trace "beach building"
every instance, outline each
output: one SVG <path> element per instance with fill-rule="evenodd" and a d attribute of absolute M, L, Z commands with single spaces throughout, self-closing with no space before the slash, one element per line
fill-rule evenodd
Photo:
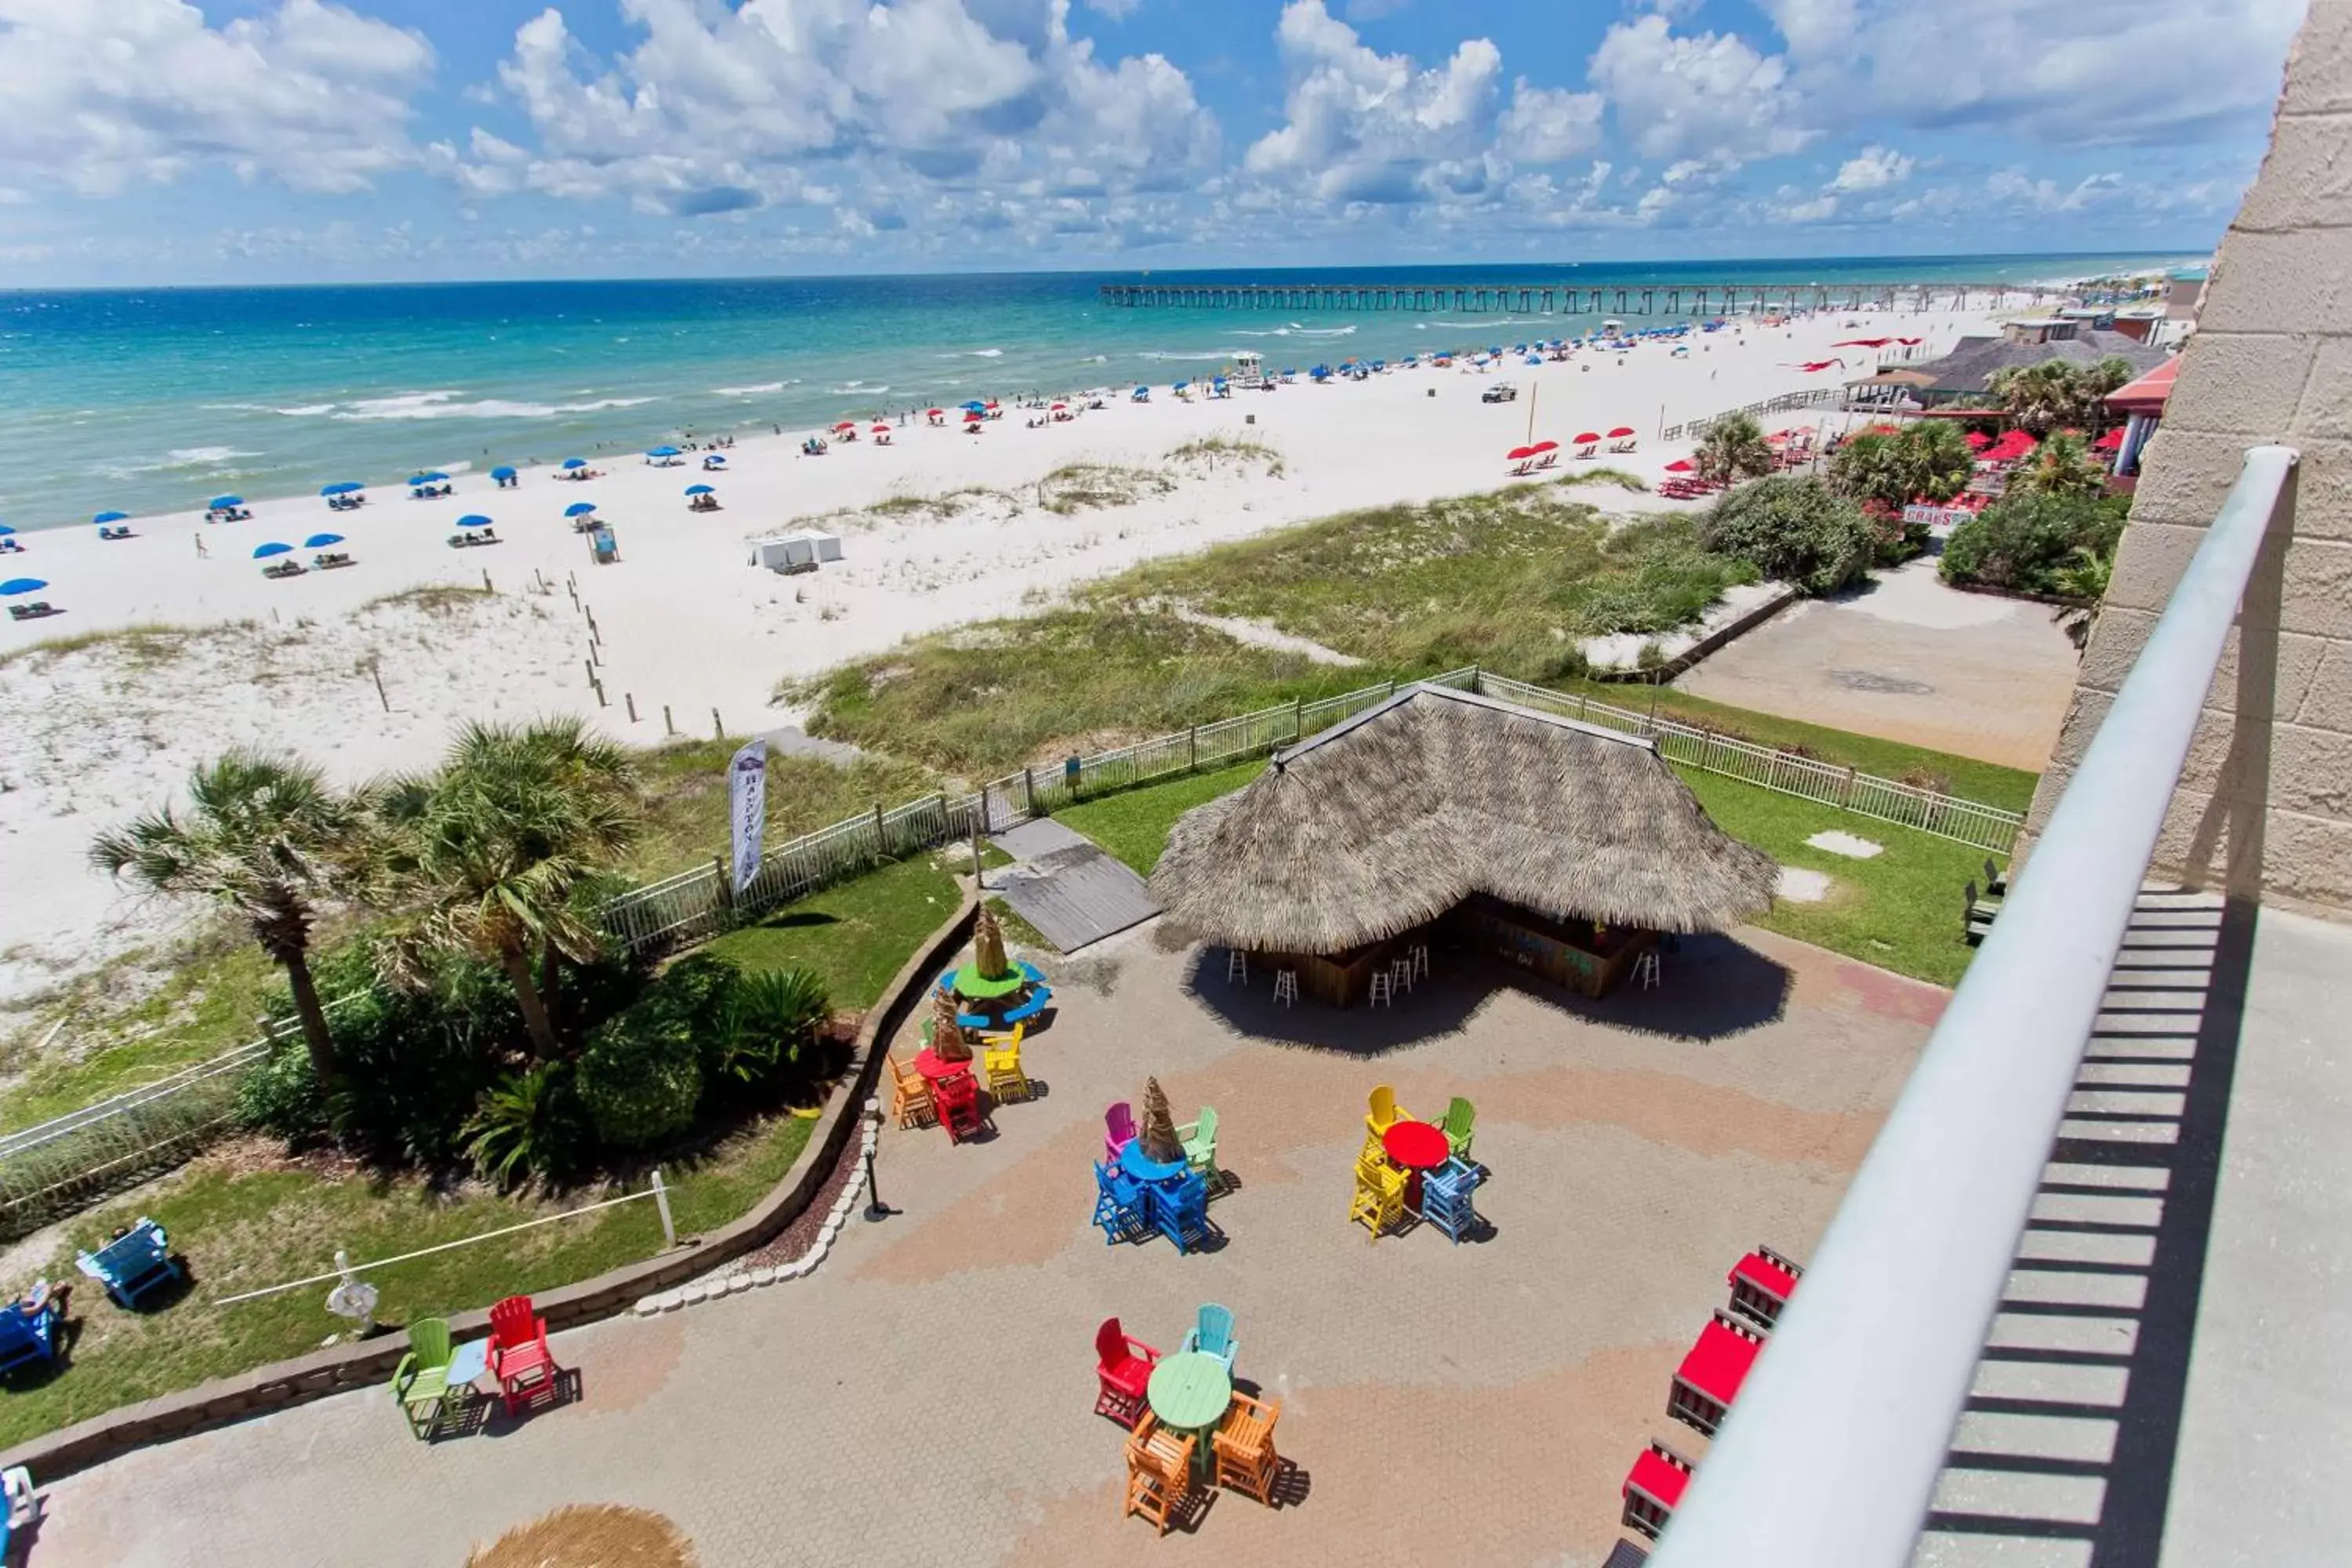
<path fill-rule="evenodd" d="M 1175 826 L 1150 885 L 1176 924 L 1197 938 L 1294 976 L 1300 992 L 1336 1006 L 1392 998 L 1399 964 L 1423 968 L 1430 948 L 1488 952 L 1586 997 L 1606 994 L 1664 934 L 1721 930 L 1770 906 L 1778 869 L 1769 857 L 1721 832 L 1647 740 L 1444 687 L 1420 685 L 1275 755 L 1267 770 L 1245 788 L 1189 812 Z"/>
<path fill-rule="evenodd" d="M 2086 325 L 2081 319 L 2054 315 L 2010 321 L 2000 334 L 1964 337 L 1941 359 L 1881 373 L 1846 384 L 1849 407 L 1875 409 L 1931 408 L 1983 396 L 1997 372 L 2059 360 L 2087 365 L 2111 358 L 2125 359 L 2137 374 L 2153 370 L 2169 353 L 2126 332 Z"/>
<path fill-rule="evenodd" d="M 2176 355 L 2105 397 L 2106 407 L 2126 419 L 2114 472 L 2121 478 L 2137 474 L 2142 453 L 2160 422 L 2179 369 L 2180 359 Z"/>

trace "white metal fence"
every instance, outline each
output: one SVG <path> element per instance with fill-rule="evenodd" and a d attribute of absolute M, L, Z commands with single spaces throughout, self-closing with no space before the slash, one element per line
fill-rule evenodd
<path fill-rule="evenodd" d="M 2292 534 L 2294 450 L 2256 447 L 2106 714 L 2021 877 L 1844 1197 L 1806 1273 L 1664 1532 L 1653 1568 L 1903 1567 L 1909 1563 L 2038 1188 L 2221 657 L 2258 556 L 2269 540 Z"/>
<path fill-rule="evenodd" d="M 1400 684 L 1391 680 L 1336 696 L 1280 705 L 1175 731 L 1050 769 L 1023 769 L 963 795 L 935 795 L 868 811 L 771 847 L 740 896 L 714 861 L 620 894 L 604 908 L 604 927 L 635 957 L 698 943 L 772 910 L 905 857 L 1008 827 L 1062 806 L 1138 784 L 1268 754 L 1389 699 Z M 291 1028 L 42 1124 L 0 1137 L 0 1238 L 21 1234 L 179 1163 L 229 1125 L 243 1070 L 265 1058 Z M 1653 738 L 1669 761 L 2004 854 L 2011 850 L 2022 820 L 2019 814 L 1733 738 L 1717 732 L 1484 672 L 1469 667 L 1426 678 L 1427 684 L 1447 685 Z"/>
<path fill-rule="evenodd" d="M 1754 417 L 1784 411 L 1839 403 L 1843 395 L 1843 386 L 1836 386 L 1782 395 L 1682 424 L 1664 427 L 1661 433 L 1661 440 L 1670 442 L 1686 437 L 1695 440 L 1702 438 L 1713 425 L 1739 415 Z"/>

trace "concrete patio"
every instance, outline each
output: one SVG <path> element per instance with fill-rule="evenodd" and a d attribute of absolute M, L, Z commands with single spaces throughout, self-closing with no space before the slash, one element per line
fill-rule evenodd
<path fill-rule="evenodd" d="M 939 1131 L 885 1132 L 878 1183 L 896 1216 L 846 1231 L 817 1275 L 647 1320 L 619 1320 L 557 1337 L 558 1358 L 582 1371 L 582 1402 L 477 1435 L 414 1442 L 383 1393 L 347 1395 L 141 1453 L 53 1486 L 32 1560 L 47 1568 L 196 1563 L 459 1565 L 471 1546 L 567 1502 L 613 1501 L 667 1514 L 693 1539 L 703 1568 L 779 1563 L 1090 1563 L 1155 1548 L 1149 1525 L 1118 1518 L 1121 1430 L 1094 1414 L 1093 1332 L 1111 1314 L 1146 1342 L 1172 1350 L 1202 1300 L 1237 1312 L 1241 1379 L 1284 1404 L 1276 1443 L 1297 1468 L 1296 1505 L 1275 1510 L 1229 1493 L 1157 1550 L 1181 1557 L 1290 1563 L 1599 1563 L 1617 1535 L 1618 1479 L 1651 1433 L 1697 1457 L 1706 1441 L 1664 1415 L 1671 1370 L 1724 1294 L 1723 1270 L 1759 1240 L 1806 1255 L 1942 1007 L 1942 992 L 1763 932 L 1687 941 L 1665 960 L 1664 988 L 1591 1005 L 1522 989 L 1498 966 L 1464 959 L 1392 1013 L 1274 1009 L 1268 975 L 1229 989 L 1222 954 L 1161 951 L 1150 925 L 1050 967 L 1059 1016 L 1024 1051 L 1044 1097 L 1000 1110 L 993 1139 L 952 1148 Z M 1225 1245 L 1187 1258 L 1162 1242 L 1109 1248 L 1089 1222 L 1105 1102 L 1139 1097 L 1156 1072 L 1182 1119 L 1213 1103 L 1223 1118 L 1220 1161 L 1239 1185 L 1211 1206 Z M 1475 1100 L 1491 1239 L 1456 1248 L 1427 1230 L 1371 1244 L 1344 1219 L 1367 1090 L 1383 1080 L 1424 1117 L 1459 1092 Z"/>

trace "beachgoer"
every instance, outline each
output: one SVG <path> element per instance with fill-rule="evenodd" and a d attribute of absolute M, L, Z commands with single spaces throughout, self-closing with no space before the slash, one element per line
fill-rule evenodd
<path fill-rule="evenodd" d="M 204 538 L 200 535 L 194 536 L 196 553 L 201 558 L 206 558 L 208 553 Z"/>

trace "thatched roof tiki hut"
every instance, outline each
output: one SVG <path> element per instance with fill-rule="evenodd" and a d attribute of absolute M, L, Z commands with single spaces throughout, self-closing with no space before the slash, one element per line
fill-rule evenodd
<path fill-rule="evenodd" d="M 1611 987 L 1660 933 L 1722 929 L 1769 906 L 1778 871 L 1771 858 L 1720 831 L 1649 741 L 1450 689 L 1420 686 L 1276 755 L 1269 769 L 1244 789 L 1195 809 L 1179 821 L 1150 885 L 1173 921 L 1207 942 L 1260 954 L 1298 972 L 1302 990 L 1344 1006 L 1363 995 L 1372 972 L 1442 921 L 1450 938 L 1486 948 L 1592 996 Z"/>

